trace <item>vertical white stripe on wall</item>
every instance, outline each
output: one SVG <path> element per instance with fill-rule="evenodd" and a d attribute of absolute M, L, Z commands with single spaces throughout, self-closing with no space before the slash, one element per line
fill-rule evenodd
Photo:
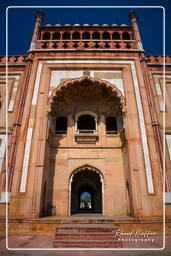
<path fill-rule="evenodd" d="M 14 99 L 11 99 L 10 100 L 8 108 L 8 111 L 11 112 L 12 112 L 14 107 L 15 99 L 16 94 L 19 82 L 20 75 L 8 75 L 8 79 L 13 78 L 15 78 L 15 80 L 12 91 L 11 95 L 12 96 L 10 97 Z"/>
<path fill-rule="evenodd" d="M 165 111 L 165 105 L 164 101 L 159 101 L 160 111 L 163 112 Z"/>
<path fill-rule="evenodd" d="M 26 143 L 24 155 L 23 165 L 21 179 L 20 188 L 20 192 L 25 192 L 26 190 L 27 178 L 28 172 L 29 160 L 30 156 L 31 144 L 33 128 L 30 128 L 29 126 L 27 133 Z M 32 105 L 36 105 L 37 103 L 38 92 L 40 80 L 42 68 L 42 64 L 41 62 L 38 66 L 36 78 L 35 84 L 32 101 Z"/>
<path fill-rule="evenodd" d="M 8 110 L 9 112 L 13 111 L 14 104 L 14 100 L 10 100 L 9 107 L 8 105 Z"/>
<path fill-rule="evenodd" d="M 41 73 L 42 69 L 42 64 L 41 62 L 38 66 L 37 72 L 35 85 L 34 90 L 32 101 L 32 105 L 36 105 L 37 101 L 38 93 L 39 86 Z"/>
<path fill-rule="evenodd" d="M 28 168 L 29 163 L 30 149 L 31 146 L 32 132 L 33 129 L 32 128 L 28 128 L 26 142 L 25 150 L 24 154 L 24 158 L 22 172 L 21 179 L 20 188 L 20 192 L 25 192 L 26 190 L 26 184 L 27 180 Z"/>
<path fill-rule="evenodd" d="M 171 134 L 166 134 L 166 139 L 169 153 L 170 159 L 171 161 Z"/>
<path fill-rule="evenodd" d="M 140 123 L 140 127 L 142 139 L 143 148 L 144 154 L 145 166 L 147 181 L 148 192 L 150 193 L 154 193 L 154 188 L 152 174 L 151 169 L 151 165 L 149 152 L 147 138 L 146 132 L 145 123 L 143 112 L 141 99 L 139 87 L 137 78 L 136 71 L 134 63 L 132 64 L 131 65 L 133 78 L 135 90 L 137 106 L 138 110 L 139 119 Z"/>
<path fill-rule="evenodd" d="M 160 84 L 158 83 L 156 83 L 155 87 L 156 85 L 156 89 L 157 95 L 162 95 L 161 88 L 160 89 Z"/>
<path fill-rule="evenodd" d="M 4 157 L 6 144 L 6 135 L 2 134 L 4 135 L 0 135 L 0 141 L 1 139 L 0 147 L 0 174 L 2 170 L 1 169 L 2 169 L 2 165 Z"/>

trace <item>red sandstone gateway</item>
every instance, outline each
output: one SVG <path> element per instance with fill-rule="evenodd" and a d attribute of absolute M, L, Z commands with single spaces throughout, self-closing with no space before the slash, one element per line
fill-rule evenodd
<path fill-rule="evenodd" d="M 165 78 L 166 102 L 164 102 L 163 56 L 145 55 L 138 28 L 135 11 L 130 13 L 131 26 L 123 25 L 90 25 L 50 25 L 42 26 L 43 12 L 37 12 L 35 27 L 30 48 L 26 56 L 8 56 L 8 63 L 8 133 L 9 137 L 8 158 L 8 204 L 9 234 L 22 234 L 23 230 L 29 234 L 55 234 L 54 247 L 78 247 L 83 248 L 102 247 L 114 248 L 123 247 L 123 242 L 130 242 L 122 239 L 133 239 L 131 245 L 137 237 L 136 229 L 143 229 L 137 233 L 142 240 L 143 233 L 148 231 L 150 242 L 155 237 L 154 232 L 160 235 L 163 231 L 163 129 L 163 112 L 166 117 L 166 182 L 166 200 L 167 218 L 171 218 L 171 181 L 169 173 L 171 154 L 171 109 L 170 104 L 171 92 L 170 88 L 171 78 L 171 57 L 166 57 L 166 74 Z M 5 85 L 6 81 L 5 66 L 5 57 L 1 57 L 0 66 L 1 97 L 0 158 L 1 171 L 0 176 L 0 215 L 3 220 L 5 214 L 5 181 L 6 177 L 5 166 Z M 152 247 L 151 243 L 144 243 L 143 247 Z M 154 246 L 162 247 L 162 241 Z"/>

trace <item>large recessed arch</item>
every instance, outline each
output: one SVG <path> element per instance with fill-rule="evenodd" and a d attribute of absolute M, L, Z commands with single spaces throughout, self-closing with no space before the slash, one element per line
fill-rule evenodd
<path fill-rule="evenodd" d="M 48 110 L 50 111 L 53 105 L 55 99 L 61 95 L 67 88 L 82 86 L 86 87 L 85 88 L 85 89 L 92 86 L 99 86 L 104 89 L 106 89 L 111 96 L 115 96 L 119 101 L 120 108 L 121 108 L 123 113 L 124 112 L 126 111 L 126 105 L 125 98 L 119 89 L 114 85 L 104 80 L 98 79 L 99 78 L 94 78 L 88 75 L 83 75 L 82 77 L 78 78 L 70 79 L 65 81 L 57 86 L 52 92 L 48 99 Z"/>

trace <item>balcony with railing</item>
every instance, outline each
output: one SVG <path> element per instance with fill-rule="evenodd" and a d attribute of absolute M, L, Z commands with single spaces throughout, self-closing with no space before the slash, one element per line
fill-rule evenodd
<path fill-rule="evenodd" d="M 61 26 L 60 24 L 54 25 L 56 26 L 47 25 L 40 30 L 38 39 L 36 43 L 35 49 L 44 50 L 49 50 L 47 49 L 56 50 L 61 49 L 65 50 L 70 49 L 75 50 L 104 49 L 112 49 L 119 50 L 123 49 L 127 50 L 137 50 L 138 48 L 137 41 L 135 40 L 132 28 L 127 26 L 124 24 L 120 26 L 114 24 L 111 26 L 105 24 L 101 26 L 95 24 L 91 26 L 86 24 L 82 26 L 76 24 L 72 26 L 68 24 Z"/>

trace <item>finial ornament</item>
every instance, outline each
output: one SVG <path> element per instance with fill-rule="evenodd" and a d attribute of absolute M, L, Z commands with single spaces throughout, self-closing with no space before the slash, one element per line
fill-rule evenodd
<path fill-rule="evenodd" d="M 37 11 L 36 14 L 36 20 L 39 21 L 43 21 L 43 19 L 45 15 L 42 11 Z"/>
<path fill-rule="evenodd" d="M 137 19 L 137 17 L 136 12 L 131 10 L 129 14 L 130 21 L 136 21 Z"/>

